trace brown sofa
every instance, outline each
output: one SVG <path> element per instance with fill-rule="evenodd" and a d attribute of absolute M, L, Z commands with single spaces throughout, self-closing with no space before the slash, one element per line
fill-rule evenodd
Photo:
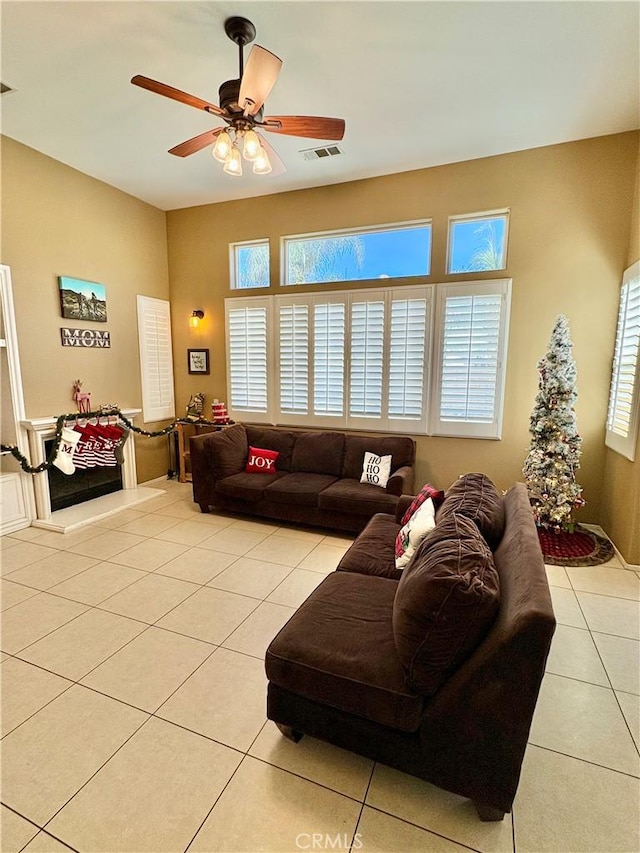
<path fill-rule="evenodd" d="M 410 437 L 366 436 L 333 431 L 300 431 L 236 424 L 222 431 L 190 438 L 190 447 L 194 498 L 203 512 L 208 512 L 211 507 L 268 518 L 359 533 L 375 513 L 394 513 L 400 495 L 410 493 L 413 489 L 415 442 Z M 385 488 L 360 481 L 366 451 L 384 456 L 392 455 L 391 475 Z M 274 473 L 249 473 L 245 472 L 250 446 L 279 452 Z"/>
<path fill-rule="evenodd" d="M 297 741 L 305 733 L 407 772 L 472 800 L 482 820 L 500 820 L 511 807 L 517 789 L 524 752 L 555 625 L 545 569 L 525 486 L 518 483 L 502 497 L 487 477 L 473 473 L 457 480 L 436 514 L 436 526 L 418 548 L 400 578 L 394 563 L 394 542 L 409 498 L 398 503 L 397 516 L 376 514 L 348 551 L 337 569 L 317 587 L 270 644 L 266 654 L 268 685 L 267 713 L 285 735 Z"/>

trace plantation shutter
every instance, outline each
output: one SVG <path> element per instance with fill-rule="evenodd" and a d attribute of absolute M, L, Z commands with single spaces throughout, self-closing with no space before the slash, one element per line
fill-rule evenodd
<path fill-rule="evenodd" d="M 279 320 L 279 369 L 280 391 L 280 411 L 284 414 L 308 415 L 309 407 L 309 306 L 305 304 L 280 305 Z"/>
<path fill-rule="evenodd" d="M 244 414 L 251 414 L 252 420 L 265 421 L 268 410 L 268 397 L 267 324 L 268 303 L 266 299 L 245 300 L 230 299 L 225 301 L 227 328 L 228 406 L 231 417 L 236 420 Z"/>
<path fill-rule="evenodd" d="M 472 285 L 453 285 L 442 288 L 439 293 L 439 345 L 438 360 L 439 386 L 436 390 L 435 420 L 433 430 L 434 434 L 500 438 L 504 379 L 504 357 L 507 335 L 507 302 L 510 288 L 508 282 L 497 281 Z"/>
<path fill-rule="evenodd" d="M 424 416 L 425 343 L 427 316 L 427 298 L 420 299 L 393 299 L 391 303 L 388 412 L 390 418 L 408 418 L 421 421 Z"/>
<path fill-rule="evenodd" d="M 142 393 L 143 419 L 146 423 L 175 418 L 175 413 L 170 308 L 169 301 L 137 295 L 137 313 Z"/>
<path fill-rule="evenodd" d="M 350 418 L 371 418 L 380 419 L 382 415 L 385 317 L 385 300 L 370 298 L 361 299 L 354 297 L 351 309 L 351 325 L 350 348 L 351 353 L 350 376 L 350 393 L 349 414 Z"/>
<path fill-rule="evenodd" d="M 625 271 L 621 292 L 610 391 L 605 442 L 610 447 L 634 462 L 638 428 L 640 400 L 640 261 Z"/>
<path fill-rule="evenodd" d="M 343 416 L 344 412 L 345 325 L 345 302 L 318 303 L 314 307 L 313 406 L 315 415 Z"/>

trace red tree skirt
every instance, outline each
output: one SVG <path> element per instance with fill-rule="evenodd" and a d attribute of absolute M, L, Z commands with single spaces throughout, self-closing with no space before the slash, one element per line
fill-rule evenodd
<path fill-rule="evenodd" d="M 605 537 L 601 536 L 577 523 L 573 533 L 564 532 L 556 533 L 538 527 L 538 535 L 545 562 L 552 565 L 573 566 L 587 566 L 600 564 L 606 562 L 612 558 L 614 553 L 612 543 Z"/>

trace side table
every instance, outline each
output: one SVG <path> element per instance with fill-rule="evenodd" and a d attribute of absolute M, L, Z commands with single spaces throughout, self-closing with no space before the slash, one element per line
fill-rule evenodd
<path fill-rule="evenodd" d="M 189 444 L 190 437 L 201 434 L 219 431 L 225 427 L 208 424 L 201 424 L 195 422 L 191 423 L 176 423 L 175 432 L 177 444 L 177 457 L 178 481 L 182 483 L 192 481 L 190 457 Z"/>

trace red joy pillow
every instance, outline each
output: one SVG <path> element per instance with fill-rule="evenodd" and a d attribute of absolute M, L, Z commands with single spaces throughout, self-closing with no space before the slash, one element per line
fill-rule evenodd
<path fill-rule="evenodd" d="M 275 473 L 276 469 L 276 462 L 280 452 L 266 449 L 257 448 L 249 446 L 248 460 L 245 470 L 248 473 Z"/>
<path fill-rule="evenodd" d="M 445 495 L 444 491 L 438 490 L 430 484 L 425 484 L 419 493 L 414 499 L 402 517 L 401 524 L 403 526 L 408 522 L 411 517 L 428 498 L 432 499 L 436 510 L 444 500 Z"/>

